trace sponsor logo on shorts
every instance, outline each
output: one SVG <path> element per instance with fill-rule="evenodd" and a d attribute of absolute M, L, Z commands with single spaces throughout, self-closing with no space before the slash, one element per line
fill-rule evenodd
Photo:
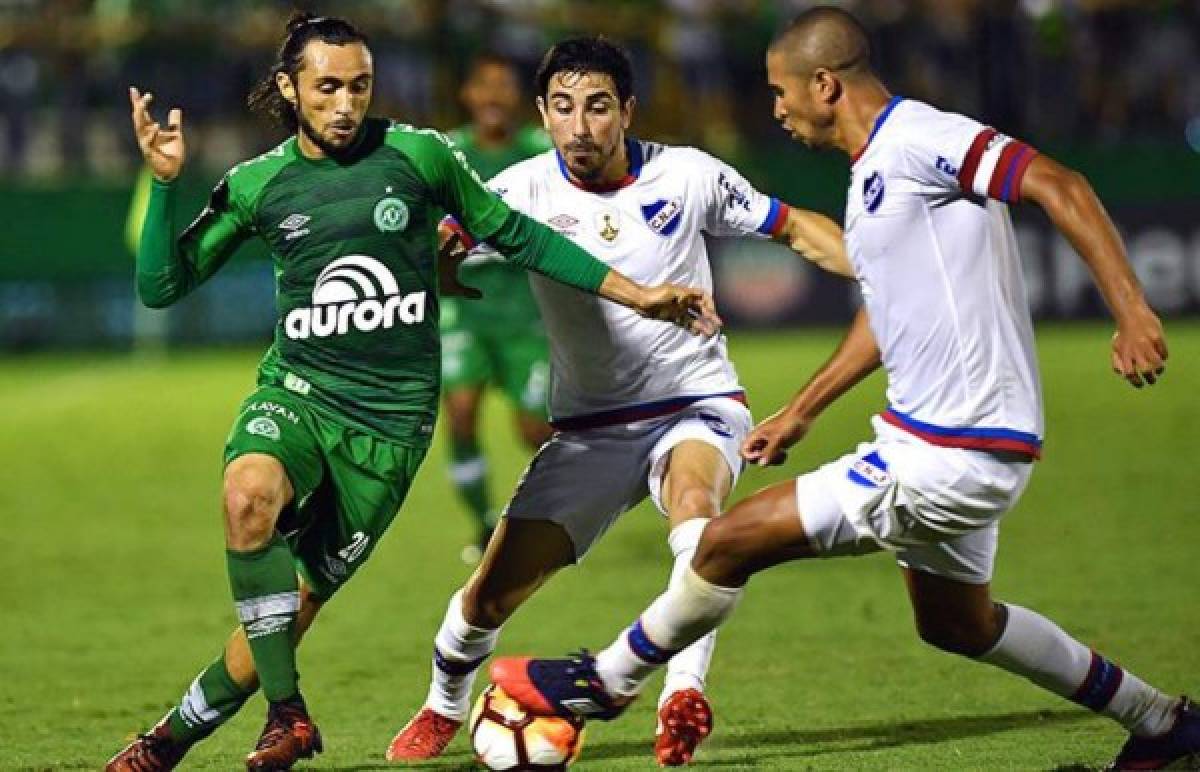
<path fill-rule="evenodd" d="M 331 581 L 337 582 L 345 578 L 347 571 L 346 563 L 336 558 L 327 555 L 325 558 L 325 566 L 323 572 L 327 578 Z"/>
<path fill-rule="evenodd" d="M 361 531 L 358 531 L 353 534 L 351 543 L 338 551 L 337 555 L 347 562 L 353 562 L 361 556 L 367 547 L 371 538 Z"/>
<path fill-rule="evenodd" d="M 725 438 L 731 438 L 733 435 L 732 431 L 727 422 L 718 414 L 708 411 L 701 411 L 696 414 L 713 433 Z"/>
<path fill-rule="evenodd" d="M 398 322 L 407 326 L 424 322 L 426 305 L 426 292 L 422 291 L 401 295 L 398 283 L 388 268 L 377 259 L 364 255 L 349 255 L 334 260 L 319 274 L 313 290 L 311 307 L 290 310 L 284 321 L 285 334 L 292 339 L 306 339 L 313 336 L 320 338 L 345 334 L 352 329 L 362 332 L 370 332 L 379 328 L 390 329 Z"/>
<path fill-rule="evenodd" d="M 247 423 L 245 429 L 250 434 L 264 437 L 273 441 L 279 441 L 281 437 L 281 433 L 279 427 L 275 421 L 267 417 L 260 416 L 253 419 Z"/>
<path fill-rule="evenodd" d="M 254 639 L 283 631 L 287 628 L 291 621 L 290 616 L 269 616 L 243 624 L 247 639 Z"/>
<path fill-rule="evenodd" d="M 286 406 L 271 401 L 251 402 L 247 408 L 247 412 L 268 413 L 281 417 L 295 424 L 299 424 L 299 416 Z"/>
<path fill-rule="evenodd" d="M 376 204 L 373 214 L 376 227 L 382 232 L 395 232 L 402 231 L 407 225 L 409 221 L 409 209 L 403 200 L 395 197 L 385 197 Z"/>

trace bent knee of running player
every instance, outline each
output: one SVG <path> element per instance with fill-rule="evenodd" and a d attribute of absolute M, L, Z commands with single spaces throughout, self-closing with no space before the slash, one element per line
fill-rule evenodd
<path fill-rule="evenodd" d="M 796 501 L 794 481 L 789 480 L 764 489 L 741 501 L 724 514 L 712 520 L 705 529 L 692 564 L 693 568 L 702 578 L 721 586 L 741 586 L 755 573 L 782 562 L 816 555 L 804 530 Z"/>
<path fill-rule="evenodd" d="M 664 503 L 671 528 L 696 517 L 713 518 L 720 513 L 721 505 L 730 492 L 732 485 L 732 473 L 725 458 L 717 448 L 704 442 L 689 439 L 671 450 L 663 480 Z"/>
<path fill-rule="evenodd" d="M 504 518 L 500 523 L 479 566 L 469 579 L 463 594 L 463 613 L 468 623 L 474 626 L 491 629 L 499 627 L 552 575 L 575 560 L 575 546 L 563 526 L 549 521 Z"/>
<path fill-rule="evenodd" d="M 248 453 L 233 460 L 226 467 L 223 485 L 223 503 L 227 546 L 234 551 L 248 551 L 261 548 L 270 542 L 281 510 L 292 498 L 293 490 L 285 469 L 278 459 L 262 453 Z"/>

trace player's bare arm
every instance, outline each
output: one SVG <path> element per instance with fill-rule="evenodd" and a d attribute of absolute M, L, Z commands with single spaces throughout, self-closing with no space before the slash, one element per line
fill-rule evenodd
<path fill-rule="evenodd" d="M 787 218 L 784 226 L 775 238 L 809 261 L 826 271 L 852 279 L 855 274 L 845 249 L 842 228 L 831 219 L 819 213 L 789 206 Z"/>
<path fill-rule="evenodd" d="M 859 309 L 845 337 L 836 351 L 789 403 L 755 427 L 742 446 L 742 455 L 748 462 L 763 466 L 782 464 L 786 457 L 786 450 L 803 438 L 812 424 L 824 409 L 877 368 L 880 363 L 880 352 L 870 328 L 865 310 Z"/>
<path fill-rule="evenodd" d="M 1113 338 L 1111 359 L 1112 369 L 1136 387 L 1154 383 L 1164 371 L 1168 353 L 1161 322 L 1146 301 L 1141 287 L 1129 263 L 1122 239 L 1091 186 L 1083 175 L 1039 154 L 1030 165 L 1022 181 L 1021 196 L 1038 204 L 1085 261 L 1117 324 L 1117 330 Z"/>
<path fill-rule="evenodd" d="M 170 182 L 178 176 L 185 159 L 186 151 L 182 128 L 182 110 L 178 107 L 169 109 L 166 127 L 152 119 L 149 109 L 154 97 L 151 93 L 141 94 L 138 88 L 130 86 L 129 91 L 133 126 L 139 147 L 155 178 L 163 182 Z"/>

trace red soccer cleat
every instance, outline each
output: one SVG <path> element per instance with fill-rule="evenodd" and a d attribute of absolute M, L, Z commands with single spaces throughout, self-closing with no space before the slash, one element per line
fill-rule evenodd
<path fill-rule="evenodd" d="M 172 738 L 165 718 L 149 731 L 139 736 L 131 743 L 109 760 L 105 767 L 105 772 L 168 772 L 176 767 L 191 746 L 177 741 Z"/>
<path fill-rule="evenodd" d="M 424 707 L 408 722 L 392 740 L 385 754 L 386 761 L 413 761 L 429 759 L 440 756 L 451 741 L 463 722 L 443 716 L 430 708 Z"/>
<path fill-rule="evenodd" d="M 712 733 L 713 721 L 712 710 L 704 694 L 698 690 L 689 688 L 674 692 L 658 711 L 658 725 L 655 742 L 655 756 L 660 766 L 681 766 L 690 763 L 699 744 Z"/>
<path fill-rule="evenodd" d="M 254 772 L 271 772 L 291 769 L 296 761 L 310 758 L 323 750 L 321 735 L 307 713 L 303 701 L 298 698 L 290 701 L 269 704 L 268 718 L 254 752 L 248 754 L 245 761 L 247 770 Z"/>

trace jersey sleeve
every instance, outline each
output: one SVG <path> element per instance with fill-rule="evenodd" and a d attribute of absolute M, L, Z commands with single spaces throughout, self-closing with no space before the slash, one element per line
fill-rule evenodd
<path fill-rule="evenodd" d="M 495 233 L 507 220 L 510 209 L 499 196 L 486 188 L 475 171 L 467 162 L 464 156 L 445 135 L 433 131 L 421 132 L 426 139 L 421 144 L 421 152 L 412 158 L 424 175 L 436 202 L 470 234 L 478 240 L 485 239 Z"/>
<path fill-rule="evenodd" d="M 704 230 L 717 237 L 744 235 L 776 236 L 787 222 L 788 206 L 778 199 L 759 192 L 739 173 L 726 163 L 699 151 L 693 151 L 695 162 L 700 168 L 700 196 L 704 214 Z"/>
<path fill-rule="evenodd" d="M 487 182 L 485 187 L 496 196 L 511 210 L 525 211 L 529 199 L 528 180 L 526 176 L 517 172 L 515 166 L 502 171 Z M 483 240 L 487 237 L 479 235 L 451 213 L 443 219 L 442 223 L 458 234 L 467 249 L 494 257 L 499 257 Z"/>
<path fill-rule="evenodd" d="M 245 206 L 231 192 L 228 173 L 212 192 L 207 206 L 177 239 L 174 234 L 176 185 L 153 181 L 136 257 L 137 289 L 142 302 L 149 307 L 160 308 L 170 305 L 196 288 L 218 271 L 253 231 L 252 220 Z"/>
<path fill-rule="evenodd" d="M 986 197 L 1009 203 L 1019 202 L 1022 178 L 1037 153 L 1030 145 L 1000 133 L 993 128 L 961 115 L 941 114 L 936 118 L 921 126 L 909 145 L 914 176 L 923 184 L 939 189 Z"/>

